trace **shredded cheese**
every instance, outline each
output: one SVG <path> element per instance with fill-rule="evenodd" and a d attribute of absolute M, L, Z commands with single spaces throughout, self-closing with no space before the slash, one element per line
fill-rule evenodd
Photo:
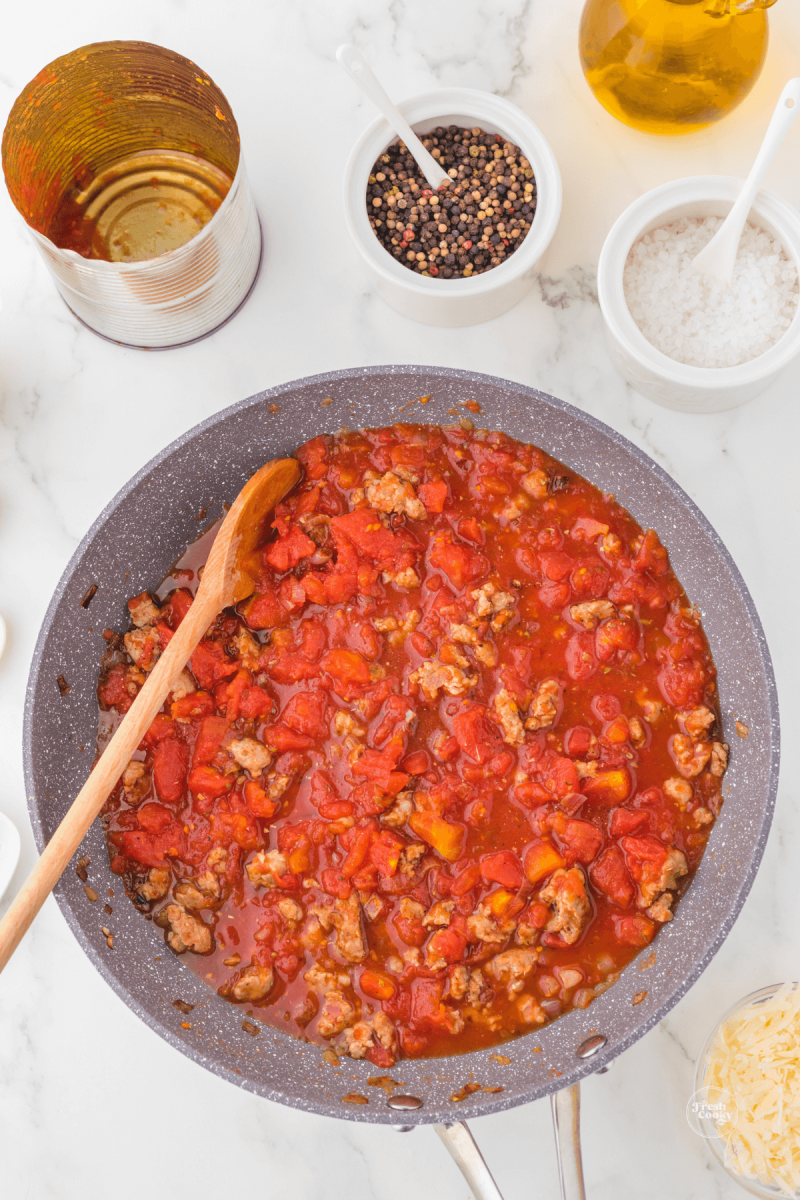
<path fill-rule="evenodd" d="M 708 1055 L 704 1084 L 727 1089 L 738 1107 L 740 1114 L 726 1146 L 725 1163 L 735 1173 L 778 1187 L 784 1194 L 794 1196 L 800 1187 L 800 987 L 786 983 L 768 1000 L 753 1003 L 739 1012 L 721 1027 Z"/>

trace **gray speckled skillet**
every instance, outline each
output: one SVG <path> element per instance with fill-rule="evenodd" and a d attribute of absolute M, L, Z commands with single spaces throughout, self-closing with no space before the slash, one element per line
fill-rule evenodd
<path fill-rule="evenodd" d="M 504 1047 L 511 1065 L 491 1063 L 491 1049 L 447 1059 L 404 1061 L 394 1073 L 423 1106 L 401 1116 L 406 1124 L 451 1121 L 505 1109 L 568 1086 L 618 1055 L 657 1023 L 697 979 L 727 936 L 750 889 L 768 837 L 778 779 L 779 724 L 776 688 L 765 638 L 750 595 L 726 548 L 696 506 L 659 466 L 615 431 L 556 398 L 502 379 L 455 370 L 407 366 L 346 370 L 295 381 L 249 398 L 192 429 L 166 448 L 129 482 L 96 520 L 70 561 L 46 614 L 34 655 L 27 693 L 24 733 L 25 773 L 31 820 L 41 850 L 86 777 L 94 752 L 96 732 L 96 681 L 104 628 L 126 629 L 126 597 L 156 585 L 202 526 L 199 511 L 213 521 L 258 466 L 322 432 L 408 420 L 448 422 L 447 410 L 460 402 L 477 399 L 483 410 L 477 422 L 539 445 L 606 491 L 615 493 L 640 524 L 656 528 L 690 597 L 700 608 L 718 670 L 724 729 L 732 750 L 723 810 L 692 886 L 655 942 L 656 962 L 644 974 L 634 959 L 617 984 L 584 1011 L 576 1011 Z M 320 1049 L 263 1026 L 256 1037 L 242 1029 L 243 1010 L 218 998 L 164 945 L 162 932 L 133 909 L 110 872 L 102 832 L 96 822 L 80 850 L 91 857 L 90 881 L 101 895 L 109 885 L 118 892 L 112 917 L 88 901 L 72 867 L 56 888 L 57 900 L 82 947 L 116 993 L 170 1044 L 222 1077 L 277 1102 L 323 1114 L 376 1123 L 397 1123 L 383 1090 L 366 1085 L 374 1067 L 345 1059 L 341 1070 L 323 1063 Z M 576 1047 L 598 1030 L 608 1041 L 590 1062 L 576 1058 Z M 503 1092 L 474 1094 L 456 1106 L 449 1097 L 470 1078 Z M 734 713 L 750 726 L 745 742 L 734 735 Z M 342 1096 L 355 1091 L 368 1098 L 368 1104 L 345 1103 Z M 172 1006 L 176 998 L 195 1005 L 189 1016 Z M 114 934 L 113 951 L 99 928 L 106 921 Z M 402 407 L 422 395 L 432 396 L 427 406 Z M 93 583 L 98 590 L 85 610 L 80 603 Z M 634 1005 L 634 996 L 646 988 L 646 999 Z M 59 675 L 71 689 L 62 696 Z"/>

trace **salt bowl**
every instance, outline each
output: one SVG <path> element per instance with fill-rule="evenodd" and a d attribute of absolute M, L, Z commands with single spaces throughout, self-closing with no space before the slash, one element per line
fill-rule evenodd
<path fill-rule="evenodd" d="M 700 366 L 678 361 L 650 342 L 634 318 L 626 296 L 624 275 L 631 248 L 646 234 L 684 218 L 725 218 L 743 183 L 738 179 L 721 176 L 695 176 L 671 182 L 643 195 L 620 216 L 605 240 L 598 268 L 598 292 L 611 357 L 627 382 L 655 402 L 678 410 L 701 413 L 726 410 L 747 402 L 768 387 L 800 352 L 800 312 L 796 306 L 789 328 L 764 352 L 734 366 Z M 800 213 L 780 197 L 761 190 L 749 215 L 749 222 L 780 243 L 786 255 L 800 273 Z"/>

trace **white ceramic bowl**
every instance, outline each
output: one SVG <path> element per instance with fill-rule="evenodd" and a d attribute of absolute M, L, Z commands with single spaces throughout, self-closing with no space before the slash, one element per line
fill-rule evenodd
<path fill-rule="evenodd" d="M 638 391 L 663 406 L 688 412 L 706 413 L 726 410 L 745 403 L 767 388 L 800 352 L 800 309 L 783 337 L 762 355 L 740 366 L 721 368 L 697 368 L 677 362 L 655 348 L 638 328 L 628 309 L 623 287 L 623 271 L 631 246 L 646 232 L 684 216 L 726 216 L 742 185 L 742 180 L 723 176 L 697 176 L 680 179 L 650 191 L 625 210 L 610 231 L 603 246 L 598 267 L 598 294 L 611 355 L 622 376 Z M 758 194 L 749 219 L 779 240 L 800 271 L 800 212 L 780 197 L 762 190 Z"/>
<path fill-rule="evenodd" d="M 515 105 L 490 93 L 464 88 L 445 88 L 415 96 L 397 105 L 419 136 L 441 125 L 478 126 L 489 133 L 498 133 L 519 147 L 532 166 L 537 187 L 537 206 L 532 226 L 518 249 L 500 265 L 470 279 L 443 279 L 418 275 L 394 259 L 381 244 L 369 224 L 366 198 L 369 176 L 375 162 L 396 136 L 382 116 L 375 120 L 358 139 L 345 168 L 344 202 L 346 226 L 383 299 L 403 315 L 428 324 L 455 327 L 488 321 L 510 309 L 528 292 L 535 278 L 537 266 L 555 233 L 561 210 L 561 180 L 554 154 L 539 128 Z"/>

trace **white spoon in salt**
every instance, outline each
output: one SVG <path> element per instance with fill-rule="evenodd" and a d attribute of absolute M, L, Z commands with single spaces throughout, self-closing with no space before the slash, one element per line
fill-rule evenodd
<path fill-rule="evenodd" d="M 447 173 L 426 149 L 391 100 L 357 49 L 353 45 L 346 44 L 339 47 L 336 54 L 338 62 L 363 92 L 378 108 L 415 160 L 425 178 L 434 190 L 452 182 Z"/>
<path fill-rule="evenodd" d="M 739 245 L 746 220 L 765 173 L 800 111 L 800 77 L 789 81 L 783 90 L 752 168 L 733 207 L 711 240 L 696 256 L 690 265 L 690 269 L 725 287 L 729 286 L 732 279 Z"/>

